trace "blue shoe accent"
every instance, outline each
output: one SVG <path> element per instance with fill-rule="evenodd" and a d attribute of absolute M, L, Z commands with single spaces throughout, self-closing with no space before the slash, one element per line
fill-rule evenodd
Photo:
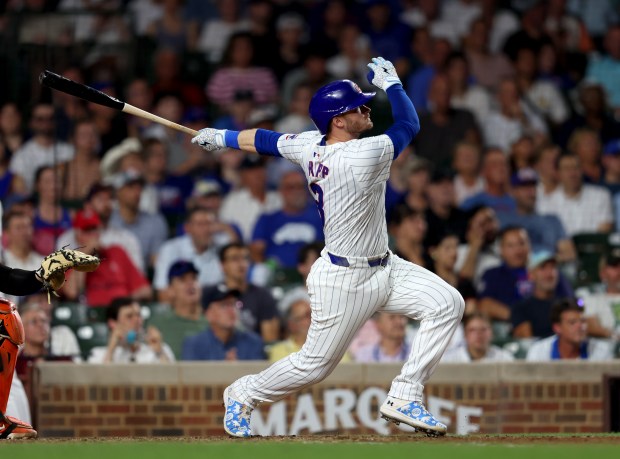
<path fill-rule="evenodd" d="M 413 402 L 405 403 L 398 407 L 399 402 L 389 397 L 380 408 L 380 412 L 384 418 L 397 424 L 401 422 L 424 432 L 431 436 L 444 435 L 448 429 L 446 425 L 436 420 L 432 414 L 426 410 L 425 406 L 419 402 Z"/>
<path fill-rule="evenodd" d="M 231 397 L 231 391 L 229 386 L 224 392 L 223 397 L 225 409 L 224 422 L 224 429 L 229 435 L 237 437 L 249 437 L 252 435 L 250 427 L 250 420 L 252 409 L 250 406 L 245 405 Z"/>

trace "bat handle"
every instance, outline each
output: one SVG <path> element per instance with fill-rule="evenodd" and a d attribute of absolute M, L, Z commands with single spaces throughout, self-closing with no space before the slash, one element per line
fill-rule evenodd
<path fill-rule="evenodd" d="M 198 131 L 189 128 L 153 114 L 138 108 L 129 104 L 125 103 L 122 112 L 146 119 L 150 120 L 181 132 L 194 136 L 198 135 Z"/>

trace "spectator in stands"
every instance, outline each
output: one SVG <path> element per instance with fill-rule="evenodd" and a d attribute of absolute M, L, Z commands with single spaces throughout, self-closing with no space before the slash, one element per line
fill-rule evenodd
<path fill-rule="evenodd" d="M 566 51 L 575 51 L 588 52 L 592 50 L 593 43 L 586 29 L 579 16 L 572 13 L 567 10 L 567 0 L 550 0 L 547 11 L 544 25 L 546 33 L 550 36 L 555 44 Z"/>
<path fill-rule="evenodd" d="M 270 66 L 278 80 L 281 82 L 286 74 L 290 71 L 301 66 L 303 62 L 303 44 L 306 25 L 303 16 L 294 12 L 288 12 L 279 16 L 275 24 L 278 44 L 277 52 L 273 53 Z"/>
<path fill-rule="evenodd" d="M 19 196 L 13 195 L 13 175 L 9 169 L 9 161 L 8 152 L 5 146 L 0 139 L 0 201 L 7 203 Z"/>
<path fill-rule="evenodd" d="M 489 92 L 481 86 L 472 82 L 467 60 L 464 54 L 460 52 L 452 52 L 448 58 L 446 64 L 446 72 L 450 85 L 450 89 L 451 95 L 450 104 L 452 108 L 466 110 L 470 112 L 475 116 L 478 126 L 482 126 L 491 108 L 491 98 Z"/>
<path fill-rule="evenodd" d="M 453 155 L 452 168 L 455 172 L 454 181 L 453 179 L 456 204 L 459 208 L 464 200 L 484 190 L 484 179 L 480 176 L 481 156 L 480 148 L 477 144 L 465 142 L 459 142 L 455 147 Z"/>
<path fill-rule="evenodd" d="M 428 247 L 428 241 L 435 235 L 442 234 L 448 231 L 457 235 L 458 239 L 464 239 L 467 228 L 468 216 L 465 212 L 455 206 L 455 196 L 452 172 L 444 170 L 436 170 L 433 174 L 430 182 L 427 188 L 428 207 L 425 213 L 425 219 L 427 223 L 427 229 L 425 241 L 425 246 Z"/>
<path fill-rule="evenodd" d="M 497 346 L 491 344 L 493 340 L 493 332 L 490 319 L 486 314 L 479 312 L 473 312 L 464 316 L 462 323 L 464 328 L 465 344 L 450 350 L 445 353 L 441 361 L 443 363 L 495 362 L 509 362 L 514 360 L 513 355 Z"/>
<path fill-rule="evenodd" d="M 168 275 L 168 295 L 170 310 L 152 317 L 148 324 L 159 330 L 164 340 L 170 347 L 176 358 L 180 359 L 185 338 L 195 335 L 204 330 L 208 325 L 202 311 L 201 296 L 201 290 L 198 280 L 199 271 L 192 262 L 181 260 L 171 265 Z"/>
<path fill-rule="evenodd" d="M 479 310 L 488 314 L 492 320 L 510 321 L 516 303 L 532 294 L 532 283 L 528 278 L 527 265 L 530 254 L 530 244 L 525 228 L 512 226 L 504 228 L 501 232 L 499 237 L 502 262 L 500 266 L 487 270 L 484 274 L 482 280 L 483 287 L 479 294 Z M 556 287 L 556 296 L 562 298 L 572 296 L 572 289 L 563 277 Z"/>
<path fill-rule="evenodd" d="M 199 85 L 182 77 L 182 64 L 180 56 L 175 50 L 168 48 L 162 48 L 157 50 L 153 61 L 154 82 L 151 87 L 153 92 L 154 99 L 157 101 L 164 99 L 168 96 L 172 96 L 177 99 L 182 107 L 204 107 L 207 101 L 204 93 L 204 89 Z"/>
<path fill-rule="evenodd" d="M 368 36 L 362 33 L 358 25 L 354 24 L 347 24 L 342 30 L 338 39 L 339 53 L 327 60 L 327 71 L 336 78 L 364 82 L 366 81 L 365 75 L 367 74 L 367 64 L 371 58 L 370 53 L 370 44 Z"/>
<path fill-rule="evenodd" d="M 588 128 L 581 128 L 574 131 L 569 138 L 567 146 L 568 152 L 577 156 L 580 161 L 580 165 L 583 175 L 584 182 L 594 184 L 598 184 L 603 181 L 604 171 L 601 162 L 601 154 L 602 146 L 597 134 L 595 131 Z"/>
<path fill-rule="evenodd" d="M 467 58 L 473 79 L 479 84 L 488 90 L 494 92 L 502 80 L 513 75 L 514 71 L 510 62 L 504 54 L 492 51 L 489 47 L 489 27 L 488 22 L 482 16 L 471 22 L 468 35 L 464 38 L 463 42 L 464 52 Z"/>
<path fill-rule="evenodd" d="M 276 122 L 274 128 L 278 132 L 297 134 L 302 132 L 316 129 L 308 114 L 308 108 L 313 94 L 313 90 L 311 86 L 307 84 L 301 83 L 294 88 L 291 100 L 283 117 L 279 118 Z"/>
<path fill-rule="evenodd" d="M 318 4 L 318 11 L 319 13 L 311 25 L 313 25 L 311 32 L 311 43 L 316 44 L 317 47 L 325 49 L 325 55 L 329 57 L 335 55 L 338 51 L 337 44 L 340 33 L 347 23 L 349 15 L 349 6 L 345 0 L 335 0 L 322 4 Z"/>
<path fill-rule="evenodd" d="M 217 7 L 217 15 L 212 15 L 208 21 L 202 24 L 196 44 L 197 50 L 204 53 L 208 61 L 212 64 L 216 64 L 220 62 L 225 49 L 231 35 L 248 27 L 248 21 L 240 17 L 241 9 L 238 0 L 222 0 L 215 2 Z M 201 3 L 201 10 L 205 5 Z"/>
<path fill-rule="evenodd" d="M 620 89 L 617 83 L 620 76 L 620 25 L 616 24 L 607 28 L 603 45 L 606 55 L 593 55 L 589 63 L 586 76 L 587 80 L 600 83 L 603 87 L 608 97 L 608 100 L 617 115 L 620 110 Z"/>
<path fill-rule="evenodd" d="M 25 342 L 17 359 L 24 360 L 28 360 L 34 362 L 59 358 L 65 358 L 69 361 L 80 361 L 80 350 L 74 335 L 69 331 L 72 336 L 68 339 L 54 339 L 60 337 L 60 334 L 51 334 L 51 319 L 42 302 L 34 301 L 28 301 L 19 307 L 19 311 L 21 316 L 25 334 Z"/>
<path fill-rule="evenodd" d="M 550 361 L 564 359 L 583 359 L 593 361 L 609 360 L 613 358 L 611 347 L 609 343 L 587 338 L 587 328 L 582 306 L 572 299 L 564 299 L 554 304 L 551 310 L 551 319 L 554 335 L 536 342 L 527 351 L 526 361 Z"/>
<path fill-rule="evenodd" d="M 91 350 L 91 354 L 88 360 L 89 363 L 163 363 L 175 361 L 174 354 L 168 345 L 163 341 L 161 333 L 153 327 L 148 327 L 145 333 L 143 326 L 143 321 L 140 309 L 140 305 L 135 299 L 127 297 L 117 297 L 109 304 L 106 314 L 109 334 L 107 346 L 96 347 Z"/>
<path fill-rule="evenodd" d="M 70 161 L 74 155 L 74 150 L 72 146 L 64 142 L 56 141 L 55 136 L 54 107 L 46 103 L 37 103 L 33 109 L 30 121 L 30 128 L 32 132 L 32 137 L 14 152 L 10 164 L 10 170 L 14 175 L 14 192 L 21 194 L 27 194 L 33 191 L 35 176 L 36 171 L 41 167 Z"/>
<path fill-rule="evenodd" d="M 24 144 L 24 134 L 22 124 L 22 115 L 16 103 L 12 102 L 6 102 L 0 108 L 0 144 L 4 145 L 6 157 L 9 158 Z"/>
<path fill-rule="evenodd" d="M 105 307 L 115 298 L 123 296 L 129 296 L 137 300 L 150 300 L 152 296 L 152 290 L 148 281 L 132 262 L 122 247 L 118 245 L 111 245 L 104 247 L 101 242 L 102 224 L 97 214 L 91 210 L 84 210 L 77 213 L 73 222 L 76 242 L 83 252 L 90 254 L 97 253 L 105 262 L 101 264 L 97 270 L 88 273 L 72 271 L 61 293 L 68 299 L 74 301 L 85 295 L 86 303 L 92 307 Z"/>
<path fill-rule="evenodd" d="M 188 210 L 184 226 L 185 234 L 168 240 L 163 243 L 157 257 L 153 282 L 153 286 L 157 291 L 158 301 L 167 302 L 166 293 L 166 288 L 168 284 L 168 274 L 173 263 L 180 260 L 191 261 L 199 270 L 199 282 L 202 287 L 216 284 L 222 280 L 223 276 L 217 254 L 218 248 L 214 243 L 213 235 L 217 227 L 218 221 L 216 216 L 212 211 L 198 207 Z"/>
<path fill-rule="evenodd" d="M 234 225 L 223 222 L 219 217 L 223 199 L 223 193 L 222 186 L 215 180 L 204 179 L 196 181 L 191 196 L 186 200 L 187 212 L 195 208 L 203 208 L 212 212 L 216 215 L 217 219 L 213 235 L 214 243 L 217 247 L 222 247 L 229 243 L 238 241 L 241 237 L 240 230 Z M 180 233 L 184 231 L 182 227 Z"/>
<path fill-rule="evenodd" d="M 297 257 L 297 263 L 296 267 L 300 277 L 301 282 L 286 292 L 278 302 L 278 307 L 281 317 L 286 316 L 291 305 L 300 298 L 305 298 L 308 294 L 306 281 L 314 262 L 319 258 L 324 245 L 321 241 L 304 245 L 298 252 Z"/>
<path fill-rule="evenodd" d="M 413 209 L 420 212 L 425 212 L 428 206 L 428 200 L 426 194 L 427 189 L 431 179 L 433 166 L 431 162 L 416 156 L 403 167 L 404 171 L 404 186 L 397 184 L 397 174 L 392 174 L 387 184 L 386 201 L 392 205 L 386 207 L 391 211 L 399 204 L 404 204 Z"/>
<path fill-rule="evenodd" d="M 122 247 L 130 258 L 133 263 L 141 273 L 145 272 L 144 260 L 139 242 L 135 235 L 128 230 L 118 228 L 110 227 L 108 223 L 113 209 L 113 195 L 114 191 L 112 187 L 101 183 L 95 183 L 90 189 L 85 201 L 83 209 L 88 211 L 92 211 L 97 214 L 102 225 L 101 236 L 101 242 L 103 247 L 107 247 L 111 245 L 118 245 Z M 77 247 L 77 243 L 75 239 L 75 232 L 73 228 L 64 232 L 58 239 L 56 245 L 56 249 L 66 246 L 73 247 Z"/>
<path fill-rule="evenodd" d="M 390 215 L 388 222 L 389 231 L 393 241 L 392 248 L 395 254 L 407 260 L 422 266 L 426 266 L 428 262 L 423 242 L 427 231 L 427 224 L 423 213 L 412 209 L 403 203 L 394 208 Z"/>
<path fill-rule="evenodd" d="M 278 87 L 276 79 L 272 71 L 265 67 L 254 67 L 252 64 L 255 52 L 251 34 L 244 32 L 240 32 L 232 35 L 229 40 L 221 62 L 221 66 L 212 76 L 207 85 L 206 91 L 209 99 L 223 109 L 231 102 L 236 91 L 241 90 L 249 90 L 253 92 L 256 103 L 261 104 L 274 102 L 276 98 Z"/>
<path fill-rule="evenodd" d="M 587 324 L 588 335 L 593 337 L 606 338 L 620 338 L 620 249 L 614 248 L 608 253 L 604 254 L 601 258 L 599 265 L 599 276 L 603 286 L 602 291 L 595 291 L 577 292 L 583 301 L 584 309 L 584 314 Z"/>
<path fill-rule="evenodd" d="M 450 108 L 450 102 L 451 96 L 448 78 L 442 74 L 437 74 L 432 79 L 429 91 L 429 102 L 432 108 L 428 113 L 420 116 L 420 124 L 426 127 L 414 138 L 414 146 L 416 154 L 429 160 L 437 167 L 449 167 L 451 162 L 451 155 L 456 144 L 461 141 L 479 142 L 479 132 L 473 115 L 468 111 Z"/>
<path fill-rule="evenodd" d="M 158 48 L 169 48 L 181 55 L 189 46 L 191 29 L 188 21 L 184 18 L 183 4 L 184 2 L 180 0 L 167 0 L 161 2 L 163 9 L 161 17 L 151 22 L 144 33 L 156 42 Z"/>
<path fill-rule="evenodd" d="M 445 230 L 436 232 L 428 241 L 428 251 L 431 261 L 431 267 L 432 271 L 459 291 L 465 300 L 466 309 L 466 313 L 475 309 L 476 305 L 476 298 L 477 294 L 471 278 L 462 277 L 459 272 L 456 271 L 455 266 L 457 259 L 457 254 L 459 243 L 459 237 L 454 233 Z"/>
<path fill-rule="evenodd" d="M 601 182 L 601 184 L 607 188 L 614 199 L 620 190 L 620 139 L 616 139 L 607 143 L 603 148 L 603 153 L 602 162 L 604 173 Z"/>
<path fill-rule="evenodd" d="M 207 305 L 204 313 L 209 325 L 202 333 L 188 338 L 184 341 L 182 356 L 183 360 L 262 360 L 266 358 L 263 348 L 264 344 L 260 336 L 251 331 L 244 331 L 236 329 L 239 318 L 239 310 L 242 306 L 239 299 L 241 293 L 236 290 L 221 290 L 216 288 L 212 290 L 211 295 L 203 298 L 203 303 Z"/>
<path fill-rule="evenodd" d="M 376 1 L 367 3 L 366 10 L 366 17 L 367 21 L 365 29 L 370 41 L 371 51 L 374 56 L 382 56 L 386 59 L 394 63 L 396 67 L 400 70 L 404 60 L 407 51 L 406 47 L 410 34 L 409 30 L 404 24 L 399 21 L 396 13 L 392 5 L 389 1 Z"/>
<path fill-rule="evenodd" d="M 282 205 L 279 193 L 267 190 L 266 183 L 267 179 L 264 159 L 256 155 L 245 156 L 239 167 L 241 183 L 241 188 L 230 192 L 224 199 L 220 216 L 222 220 L 238 226 L 241 231 L 244 241 L 251 241 L 253 229 L 261 213 L 269 213 L 279 210 Z M 238 211 L 244 209 L 243 213 Z"/>
<path fill-rule="evenodd" d="M 258 263 L 269 261 L 282 268 L 295 268 L 297 251 L 305 244 L 323 240 L 323 223 L 314 204 L 310 202 L 305 178 L 299 171 L 291 171 L 281 176 L 279 187 L 282 203 L 282 209 L 272 213 L 264 213 L 258 219 L 254 228 L 250 251 L 253 262 Z"/>
<path fill-rule="evenodd" d="M 414 104 L 417 110 L 422 114 L 428 113 L 435 102 L 431 96 L 432 86 L 434 78 L 443 71 L 448 57 L 452 49 L 449 41 L 443 38 L 430 36 L 421 31 L 420 33 L 416 33 L 413 38 L 412 45 L 413 50 L 420 61 L 420 67 L 411 72 L 406 85 L 408 95 Z M 448 82 L 446 78 L 446 91 L 448 87 Z M 449 106 L 450 95 L 448 95 L 448 104 Z"/>
<path fill-rule="evenodd" d="M 362 363 L 380 362 L 384 363 L 391 362 L 402 362 L 408 359 L 410 351 L 411 345 L 406 339 L 406 328 L 408 319 L 404 316 L 390 314 L 383 312 L 377 312 L 373 319 L 375 322 L 380 338 L 378 343 L 365 346 L 357 350 L 353 357 L 354 361 Z"/>
<path fill-rule="evenodd" d="M 552 83 L 538 78 L 537 57 L 537 52 L 529 48 L 522 48 L 517 51 L 515 63 L 515 67 L 516 73 L 515 77 L 520 94 L 532 105 L 539 115 L 543 115 L 552 126 L 556 127 L 565 122 L 569 116 L 569 109 L 565 101 L 557 87 Z"/>
<path fill-rule="evenodd" d="M 60 181 L 60 175 L 58 170 L 51 166 L 43 166 L 36 171 L 35 178 L 35 188 L 37 200 L 37 204 L 33 220 L 34 236 L 33 242 L 35 250 L 40 253 L 51 253 L 54 249 L 57 238 L 65 231 L 71 228 L 71 217 L 67 209 L 59 205 L 59 199 L 62 187 Z"/>
<path fill-rule="evenodd" d="M 489 207 L 482 206 L 474 210 L 469 222 L 465 239 L 466 242 L 459 245 L 457 253 L 457 261 L 455 266 L 461 277 L 472 279 L 478 291 L 481 287 L 480 282 L 483 274 L 489 269 L 501 264 L 501 260 L 499 256 L 496 242 L 499 230 L 499 223 L 495 211 Z"/>
<path fill-rule="evenodd" d="M 543 119 L 524 103 L 520 96 L 516 80 L 511 78 L 506 78 L 499 83 L 496 95 L 498 108 L 490 112 L 483 126 L 484 141 L 487 147 L 497 147 L 504 151 L 509 151 L 512 144 L 524 135 L 530 135 L 534 140 L 535 145 L 540 145 L 547 136 L 547 127 Z"/>
<path fill-rule="evenodd" d="M 558 161 L 558 173 L 560 185 L 557 190 L 547 197 L 538 200 L 537 209 L 540 214 L 554 214 L 559 218 L 569 237 L 580 233 L 595 232 L 607 233 L 613 229 L 613 220 L 611 197 L 609 191 L 604 188 L 583 183 L 581 160 L 576 155 L 566 155 L 560 157 Z"/>
<path fill-rule="evenodd" d="M 534 169 L 521 169 L 511 176 L 511 193 L 516 203 L 516 209 L 512 212 L 497 212 L 501 228 L 512 226 L 520 226 L 526 229 L 533 251 L 536 252 L 544 250 L 556 254 L 559 261 L 564 262 L 574 260 L 576 256 L 574 244 L 567 236 L 563 226 L 559 219 L 554 215 L 540 215 L 536 213 L 537 187 L 538 177 Z"/>
<path fill-rule="evenodd" d="M 119 111 L 90 101 L 87 106 L 101 142 L 100 151 L 107 151 L 114 146 L 122 142 L 127 136 L 127 128 L 125 115 L 119 113 Z M 111 82 L 103 81 L 90 84 L 92 87 L 112 97 L 117 98 L 118 96 L 116 89 Z"/>
<path fill-rule="evenodd" d="M 468 211 L 480 206 L 491 207 L 496 212 L 513 212 L 517 206 L 514 199 L 508 192 L 510 184 L 510 175 L 507 158 L 503 151 L 497 148 L 489 148 L 486 152 L 482 160 L 482 170 L 481 174 L 484 180 L 484 190 L 462 202 L 461 209 Z"/>
<path fill-rule="evenodd" d="M 309 85 L 313 88 L 318 88 L 327 83 L 333 80 L 333 76 L 330 75 L 327 69 L 327 59 L 330 54 L 326 47 L 322 47 L 313 42 L 306 48 L 303 66 L 287 73 L 282 83 L 282 88 L 280 92 L 280 99 L 282 106 L 288 106 L 291 101 L 294 88 L 301 84 L 305 84 Z"/>
<path fill-rule="evenodd" d="M 214 128 L 220 129 L 241 130 L 250 128 L 249 123 L 249 119 L 250 115 L 256 106 L 253 93 L 251 90 L 237 90 L 234 94 L 231 102 L 226 105 L 226 112 L 216 119 L 213 124 Z"/>
<path fill-rule="evenodd" d="M 562 298 L 555 295 L 560 278 L 556 260 L 552 252 L 543 251 L 531 253 L 528 263 L 528 276 L 532 284 L 532 291 L 531 296 L 515 304 L 512 310 L 511 320 L 513 328 L 512 334 L 516 338 L 529 338 L 534 337 L 543 338 L 553 334 L 550 316 L 552 305 Z"/>
<path fill-rule="evenodd" d="M 166 144 L 160 140 L 155 138 L 145 140 L 143 149 L 144 163 L 144 170 L 145 188 L 153 188 L 156 199 L 150 213 L 161 212 L 168 222 L 174 224 L 181 216 L 185 211 L 185 202 L 192 192 L 192 183 L 191 178 L 186 175 L 174 175 L 169 173 L 167 169 L 167 163 L 168 149 Z"/>
<path fill-rule="evenodd" d="M 223 281 L 217 285 L 208 287 L 203 290 L 203 308 L 207 309 L 209 298 L 217 295 L 216 291 L 234 290 L 239 292 L 240 299 L 242 306 L 238 312 L 241 325 L 247 330 L 259 334 L 266 343 L 274 342 L 279 338 L 280 328 L 280 321 L 275 299 L 267 289 L 255 285 L 248 281 L 248 273 L 250 266 L 250 255 L 248 247 L 240 243 L 232 243 L 223 247 L 219 253 L 219 259 L 224 277 Z"/>
<path fill-rule="evenodd" d="M 86 197 L 93 184 L 99 181 L 101 177 L 100 170 L 100 161 L 98 156 L 100 141 L 94 123 L 88 119 L 84 119 L 77 122 L 74 127 L 72 137 L 72 142 L 75 150 L 75 154 L 72 160 L 62 165 L 62 199 L 71 203 L 81 204 Z"/>
<path fill-rule="evenodd" d="M 611 115 L 606 98 L 605 92 L 603 88 L 600 84 L 585 80 L 578 86 L 578 98 L 577 102 L 580 109 L 575 115 L 564 123 L 558 134 L 558 143 L 562 146 L 566 146 L 569 137 L 578 128 L 586 127 L 594 130 L 597 134 L 600 142 L 604 144 L 618 137 L 618 133 L 620 129 L 620 123 Z"/>
<path fill-rule="evenodd" d="M 129 170 L 115 174 L 110 181 L 115 190 L 117 207 L 112 212 L 109 222 L 110 226 L 131 231 L 137 238 L 140 244 L 145 266 L 153 266 L 158 252 L 168 236 L 168 226 L 161 213 L 149 214 L 140 210 L 140 198 L 145 183 L 142 175 L 134 170 Z"/>
<path fill-rule="evenodd" d="M 544 44 L 552 43 L 551 38 L 546 34 L 544 26 L 545 20 L 545 11 L 546 7 L 543 2 L 523 2 L 521 8 L 521 28 L 508 37 L 503 47 L 503 52 L 514 62 L 520 49 L 527 48 L 538 52 Z"/>
<path fill-rule="evenodd" d="M 267 351 L 268 357 L 270 362 L 275 362 L 289 355 L 299 351 L 306 341 L 307 336 L 311 320 L 311 313 L 310 298 L 306 295 L 305 299 L 302 297 L 293 302 L 288 309 L 285 318 L 287 339 L 276 343 L 268 347 Z"/>
<path fill-rule="evenodd" d="M 528 135 L 523 135 L 510 145 L 510 150 L 508 154 L 509 160 L 509 168 L 512 174 L 522 169 L 530 168 L 534 165 L 535 154 L 534 141 L 532 137 Z"/>
<path fill-rule="evenodd" d="M 142 154 L 143 145 L 138 138 L 127 138 L 104 153 L 100 165 L 102 180 L 109 181 L 115 174 L 129 170 L 133 170 L 138 172 L 143 173 L 144 169 L 144 160 Z"/>
<path fill-rule="evenodd" d="M 125 99 L 127 103 L 146 111 L 152 112 L 154 95 L 148 81 L 144 78 L 135 78 L 128 83 L 125 89 Z M 153 122 L 149 120 L 135 115 L 128 115 L 127 124 L 129 138 L 141 138 L 146 130 Z"/>
<path fill-rule="evenodd" d="M 558 186 L 558 177 L 557 162 L 561 154 L 560 147 L 550 144 L 539 148 L 535 156 L 534 167 L 538 175 L 537 196 L 537 203 L 544 199 L 548 199 Z"/>
<path fill-rule="evenodd" d="M 3 263 L 14 268 L 29 270 L 34 270 L 38 269 L 44 256 L 37 252 L 33 246 L 33 238 L 34 232 L 32 218 L 26 214 L 11 209 L 3 215 L 3 233 L 5 244 L 6 244 L 3 252 Z"/>

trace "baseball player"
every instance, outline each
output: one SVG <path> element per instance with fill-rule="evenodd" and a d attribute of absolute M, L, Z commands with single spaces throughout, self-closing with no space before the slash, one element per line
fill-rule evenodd
<path fill-rule="evenodd" d="M 37 438 L 37 433 L 31 425 L 5 414 L 14 373 L 19 348 L 24 342 L 24 330 L 20 315 L 12 302 L 4 298 L 0 298 L 0 439 L 27 438 Z M 65 272 L 72 268 L 86 270 L 94 270 L 99 264 L 99 259 L 71 249 L 61 249 L 47 256 L 38 270 L 32 271 L 11 268 L 0 264 L 0 291 L 10 295 L 22 296 L 38 292 L 43 288 L 56 291 L 65 283 Z"/>
<path fill-rule="evenodd" d="M 278 361 L 259 374 L 242 377 L 225 389 L 223 397 L 225 406 L 224 430 L 233 437 L 251 436 L 250 414 L 260 402 L 274 402 L 326 378 L 341 359 L 358 329 L 377 311 L 403 315 L 421 322 L 407 360 L 400 373 L 393 381 L 387 398 L 380 408 L 381 417 L 396 423 L 404 423 L 430 435 L 444 435 L 447 427 L 435 419 L 422 404 L 424 386 L 442 356 L 463 314 L 464 302 L 459 292 L 428 270 L 404 260 L 389 251 L 385 212 L 385 191 L 391 163 L 418 132 L 420 127 L 418 117 L 391 63 L 379 57 L 372 59 L 368 76 L 370 82 L 386 92 L 392 108 L 394 123 L 383 135 L 359 139 L 362 133 L 372 128 L 369 108 L 365 105 L 376 93 L 363 93 L 356 84 L 348 80 L 335 81 L 320 88 L 310 102 L 309 113 L 318 130 L 294 135 L 282 134 L 262 129 L 239 131 L 204 129 L 191 140 L 209 151 L 226 147 L 286 158 L 302 167 L 324 225 L 325 247 L 306 280 L 311 299 L 312 319 L 306 342 L 301 350 Z"/>

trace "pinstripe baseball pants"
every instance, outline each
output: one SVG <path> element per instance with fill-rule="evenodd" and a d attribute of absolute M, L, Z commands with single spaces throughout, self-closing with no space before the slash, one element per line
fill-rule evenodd
<path fill-rule="evenodd" d="M 464 309 L 464 301 L 459 292 L 436 275 L 423 268 L 392 254 L 386 267 L 369 267 L 365 258 L 348 258 L 352 267 L 335 266 L 328 260 L 325 250 L 312 268 L 307 281 L 311 300 L 312 320 L 306 341 L 301 350 L 278 361 L 260 373 L 243 377 L 234 382 L 231 387 L 238 401 L 253 407 L 264 401 L 275 402 L 295 392 L 320 381 L 327 377 L 339 362 L 359 328 L 377 311 L 404 315 L 421 322 L 412 345 L 411 352 L 399 375 L 393 381 L 388 395 L 396 398 L 411 401 L 421 401 L 425 384 L 438 363 L 461 319 Z"/>

